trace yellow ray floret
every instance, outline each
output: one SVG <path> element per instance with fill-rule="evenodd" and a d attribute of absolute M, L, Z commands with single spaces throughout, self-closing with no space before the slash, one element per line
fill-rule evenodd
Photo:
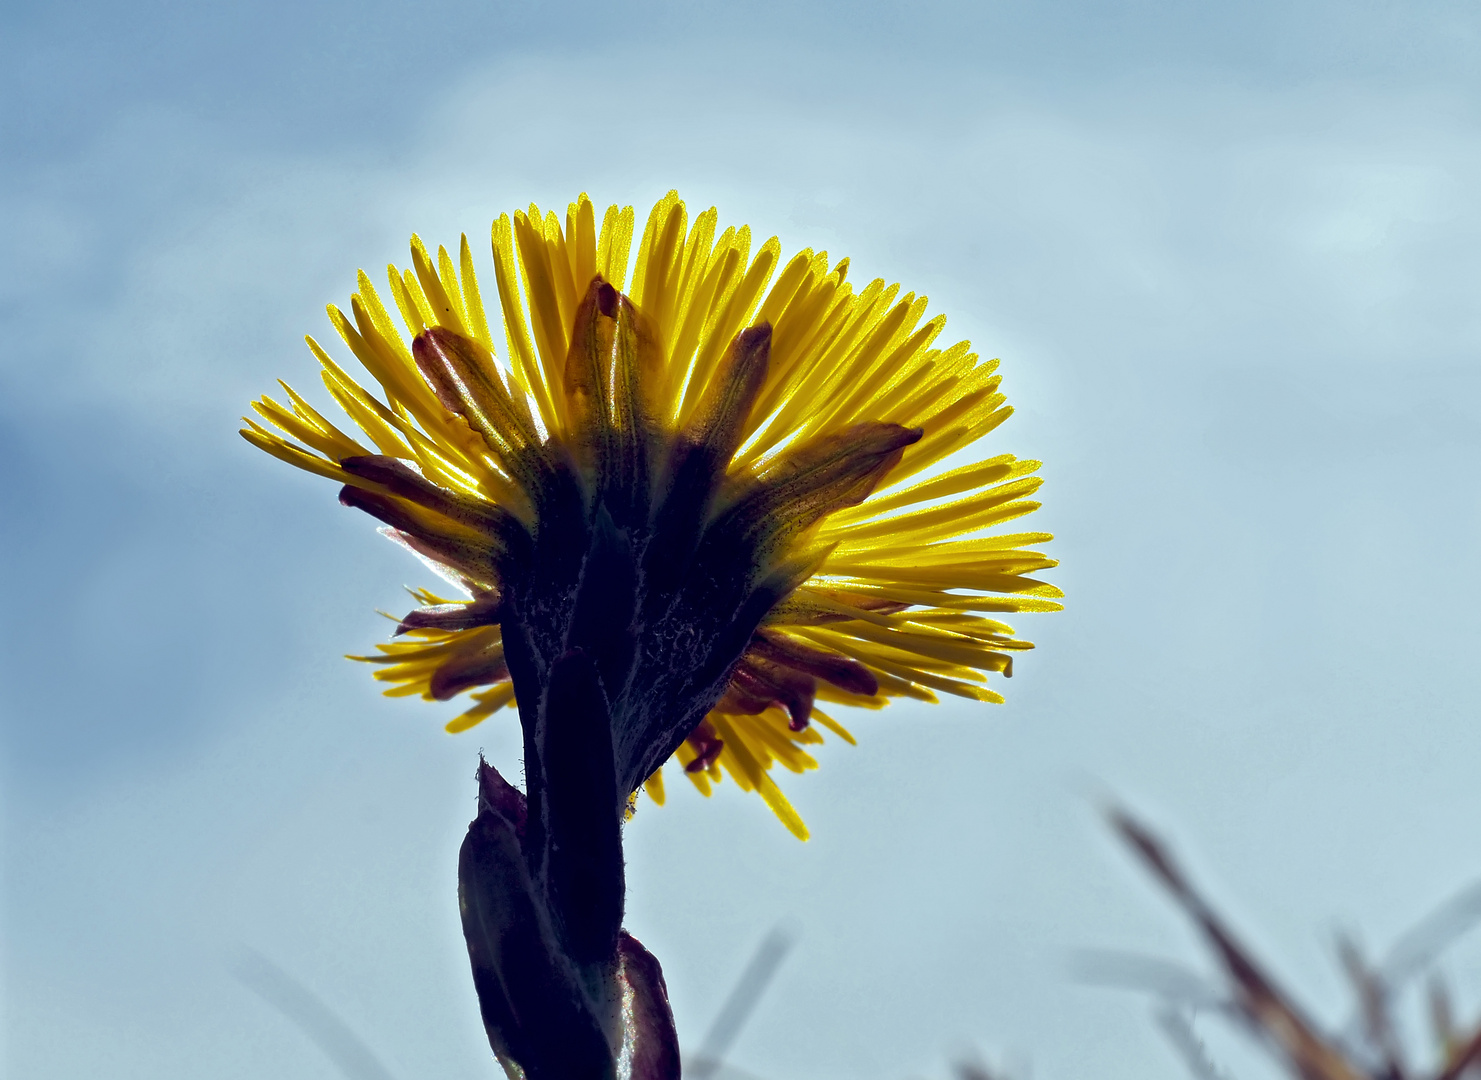
<path fill-rule="evenodd" d="M 758 793 L 797 836 L 807 829 L 771 777 L 773 764 L 795 773 L 817 767 L 809 751 L 826 729 L 852 744 L 854 738 L 815 701 L 877 708 L 900 696 L 933 702 L 939 693 L 999 703 L 996 679 L 1012 675 L 1014 654 L 1033 647 L 992 615 L 1058 610 L 1062 593 L 1034 575 L 1057 564 L 1037 551 L 1049 533 L 1000 531 L 1038 508 L 1039 462 L 1001 453 L 971 461 L 960 454 L 1011 416 L 995 360 L 981 360 L 965 341 L 939 347 L 946 318 L 926 315 L 927 299 L 877 278 L 855 291 L 848 261 L 808 248 L 784 260 L 776 237 L 754 245 L 749 226 L 723 228 L 713 207 L 692 219 L 674 191 L 655 204 L 640 232 L 632 207 L 609 207 L 600 218 L 584 194 L 560 217 L 536 206 L 499 217 L 491 231 L 494 301 L 485 302 L 466 235 L 453 252 L 412 237 L 410 267 L 388 267 L 382 293 L 363 271 L 346 310 L 330 305 L 329 321 L 370 378 L 362 385 L 310 337 L 326 389 L 361 435 L 347 434 L 285 385 L 286 402 L 260 398 L 242 435 L 283 461 L 342 483 L 399 538 L 465 592 L 453 601 L 418 591 L 420 605 L 370 660 L 390 693 L 442 701 L 469 692 L 473 704 L 446 726 L 462 731 L 515 702 L 498 621 L 499 563 L 489 524 L 500 513 L 529 526 L 537 514 L 528 462 L 544 447 L 567 445 L 579 461 L 597 409 L 613 438 L 675 439 L 712 422 L 742 385 L 732 344 L 747 327 L 770 327 L 769 356 L 730 437 L 724 484 L 792 484 L 800 470 L 830 468 L 831 454 L 862 454 L 879 430 L 910 433 L 879 449 L 870 468 L 828 490 L 828 503 L 792 503 L 773 529 L 793 582 L 762 620 L 717 704 L 675 754 L 678 766 L 704 794 L 724 775 Z M 577 372 L 583 302 L 597 277 L 628 296 L 642 347 L 625 371 Z M 665 798 L 661 770 L 645 786 L 656 803 Z"/>

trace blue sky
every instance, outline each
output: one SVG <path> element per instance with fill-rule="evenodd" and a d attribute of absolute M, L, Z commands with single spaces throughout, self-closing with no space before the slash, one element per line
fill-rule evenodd
<path fill-rule="evenodd" d="M 531 201 L 561 207 L 579 192 L 646 210 L 668 187 L 794 249 L 819 246 L 922 293 L 1001 368 L 1016 414 L 987 448 L 1045 460 L 1044 510 L 1069 610 L 1016 624 L 1040 649 L 1019 664 L 1004 707 L 896 707 L 856 721 L 860 747 L 827 746 L 819 772 L 783 781 L 815 837 L 802 846 L 732 785 L 707 802 L 682 789 L 628 826 L 629 925 L 663 960 L 685 1042 L 695 1044 L 766 929 L 785 919 L 799 941 L 733 1052 L 735 1065 L 763 1078 L 941 1076 L 964 1047 L 1030 1065 L 1036 1078 L 1181 1076 L 1139 998 L 1075 981 L 1075 951 L 1103 946 L 1200 960 L 1193 940 L 1105 835 L 1094 801 L 1114 792 L 1168 832 L 1276 969 L 1334 1023 L 1349 1009 L 1329 955 L 1334 929 L 1359 926 L 1375 950 L 1481 870 L 1477 648 L 1481 347 L 1481 129 L 1474 58 L 1481 21 L 1464 5 L 420 5 L 78 5 L 1 9 L 0 196 L 8 257 L 0 261 L 0 546 L 9 617 L 0 628 L 4 1060 L 15 1077 L 332 1077 L 334 1065 L 233 973 L 256 950 L 331 1004 L 400 1078 L 492 1076 L 461 951 L 452 880 L 479 748 L 513 772 L 518 743 L 508 719 L 448 738 L 437 708 L 383 699 L 343 653 L 365 650 L 422 572 L 312 477 L 293 475 L 238 439 L 236 416 L 277 378 L 314 385 L 302 334 L 328 335 L 322 304 L 347 298 L 355 269 L 405 261 L 407 236 L 483 243 L 490 218 Z M 1469 1006 L 1481 1004 L 1481 953 L 1461 948 L 1448 963 Z M 1209 1025 L 1209 1039 L 1243 1077 L 1269 1074 Z"/>

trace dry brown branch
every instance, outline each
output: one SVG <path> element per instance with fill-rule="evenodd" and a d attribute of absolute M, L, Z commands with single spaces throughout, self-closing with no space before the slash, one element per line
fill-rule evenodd
<path fill-rule="evenodd" d="M 1159 839 L 1125 812 L 1114 808 L 1109 814 L 1114 828 L 1137 854 L 1199 928 L 1220 961 L 1231 984 L 1236 1007 L 1250 1029 L 1270 1043 L 1300 1080 L 1364 1080 L 1369 1074 L 1352 1066 L 1340 1049 L 1321 1036 L 1227 928 L 1183 874 Z"/>
<path fill-rule="evenodd" d="M 1213 999 L 1229 998 L 1224 1011 L 1235 1014 L 1251 1034 L 1272 1050 L 1297 1080 L 1407 1080 L 1427 1076 L 1432 1080 L 1458 1080 L 1481 1071 L 1481 1021 L 1461 1031 L 1455 1023 L 1448 991 L 1436 977 L 1429 985 L 1429 1011 L 1440 1060 L 1432 1071 L 1416 1072 L 1408 1064 L 1392 1009 L 1404 983 L 1427 968 L 1442 949 L 1481 919 L 1481 887 L 1472 886 L 1435 911 L 1401 939 L 1381 965 L 1370 964 L 1352 937 L 1338 939 L 1338 955 L 1359 1006 L 1355 1038 L 1325 1036 L 1303 1013 L 1242 944 L 1178 866 L 1164 842 L 1126 812 L 1115 807 L 1108 813 L 1112 826 L 1194 923 L 1218 960 L 1228 987 L 1212 990 Z M 1173 966 L 1141 962 L 1140 972 L 1159 972 L 1167 1008 L 1158 1019 L 1195 1078 L 1211 1080 L 1221 1074 L 1206 1055 L 1186 1016 L 1173 1007 L 1188 1004 L 1168 992 L 1167 971 L 1179 972 L 1178 986 L 1198 985 Z"/>

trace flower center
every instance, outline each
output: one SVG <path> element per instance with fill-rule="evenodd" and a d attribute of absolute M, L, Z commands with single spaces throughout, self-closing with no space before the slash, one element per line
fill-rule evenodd
<path fill-rule="evenodd" d="M 541 438 L 529 427 L 480 344 L 441 326 L 426 330 L 413 343 L 417 365 L 443 405 L 466 422 L 512 482 L 516 505 L 501 506 L 441 489 L 400 463 L 377 457 L 345 459 L 341 467 L 384 486 L 390 495 L 350 488 L 341 497 L 387 521 L 415 549 L 488 589 L 468 609 L 429 618 L 502 628 L 501 651 L 444 678 L 444 689 L 506 670 L 512 679 L 525 733 L 527 785 L 541 785 L 542 713 L 562 658 L 579 654 L 594 675 L 611 733 L 616 802 L 621 805 L 696 729 L 730 685 L 733 671 L 768 612 L 813 573 L 823 553 L 809 543 L 813 529 L 829 512 L 864 500 L 922 430 L 869 421 L 784 448 L 750 471 L 729 470 L 768 370 L 772 329 L 765 323 L 738 332 L 685 424 L 673 423 L 661 389 L 669 365 L 651 321 L 598 275 L 576 309 L 565 367 L 560 428 Z M 424 521 L 406 503 L 434 512 Z"/>

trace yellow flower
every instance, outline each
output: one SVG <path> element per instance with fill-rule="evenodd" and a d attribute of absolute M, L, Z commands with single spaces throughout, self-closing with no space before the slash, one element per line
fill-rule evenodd
<path fill-rule="evenodd" d="M 817 766 L 805 747 L 823 740 L 815 724 L 853 744 L 854 739 L 818 702 L 879 708 L 898 696 L 934 702 L 937 692 L 1001 703 L 989 675 L 1012 676 L 1012 653 L 1033 647 L 990 614 L 1058 610 L 1059 590 L 1027 575 L 1056 563 L 1033 550 L 1049 533 L 991 531 L 1036 509 L 1037 462 L 1002 454 L 972 461 L 961 453 L 1009 417 L 994 360 L 981 361 L 966 342 L 935 348 L 945 317 L 925 318 L 926 300 L 877 278 L 856 293 L 847 281 L 848 262 L 806 249 L 782 266 L 775 236 L 753 253 L 750 227 L 718 229 L 713 207 L 689 223 L 685 204 L 671 191 L 650 213 L 627 284 L 634 210 L 609 207 L 598 230 L 587 196 L 569 205 L 564 223 L 534 206 L 493 223 L 492 244 L 504 350 L 497 354 L 466 235 L 457 259 L 411 238 L 412 269 L 388 268 L 388 294 L 401 325 L 362 271 L 348 313 L 328 307 L 335 329 L 381 388 L 378 400 L 308 337 L 329 391 L 370 443 L 344 433 L 285 385 L 287 406 L 264 397 L 252 407 L 283 436 L 249 419 L 245 438 L 288 463 L 343 483 L 342 502 L 366 510 L 467 595 L 451 600 L 417 589 L 419 603 L 373 660 L 390 693 L 442 701 L 471 690 L 473 706 L 446 726 L 459 732 L 538 691 L 552 662 L 571 648 L 593 653 L 611 709 L 622 798 L 642 787 L 663 802 L 662 765 L 670 756 L 705 795 L 724 772 L 760 795 L 798 837 L 807 830 L 768 773 L 775 761 L 796 773 Z M 536 710 L 519 701 L 528 747 Z"/>

